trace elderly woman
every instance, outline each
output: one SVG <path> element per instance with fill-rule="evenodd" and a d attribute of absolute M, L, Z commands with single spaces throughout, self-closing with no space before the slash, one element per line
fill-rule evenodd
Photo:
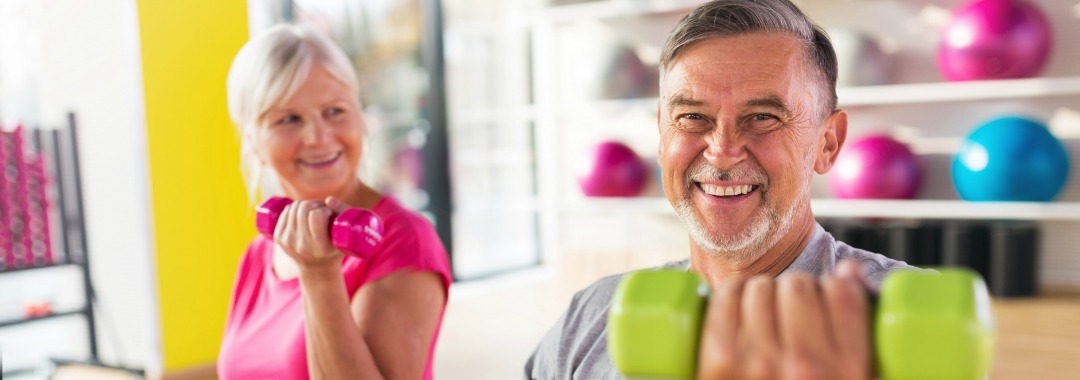
<path fill-rule="evenodd" d="M 304 26 L 278 25 L 253 38 L 239 51 L 231 66 L 227 82 L 229 112 L 240 133 L 242 165 L 250 196 L 278 194 L 295 200 L 281 214 L 272 238 L 255 237 L 240 261 L 217 367 L 220 379 L 278 379 L 431 378 L 434 348 L 451 281 L 448 257 L 431 224 L 417 213 L 404 208 L 392 197 L 380 194 L 357 177 L 363 151 L 364 125 L 357 78 L 345 54 L 329 39 Z M 333 246 L 328 229 L 332 216 L 350 207 L 369 209 L 384 220 L 383 240 L 377 251 L 365 258 L 345 254 Z"/>

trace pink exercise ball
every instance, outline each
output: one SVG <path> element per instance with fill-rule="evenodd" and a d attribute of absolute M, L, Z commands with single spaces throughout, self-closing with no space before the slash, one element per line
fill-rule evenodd
<path fill-rule="evenodd" d="M 640 157 L 630 148 L 624 144 L 614 141 L 604 141 L 592 147 L 587 168 L 578 178 L 581 189 L 586 196 L 593 197 L 630 197 L 638 195 L 646 184 L 648 168 Z"/>
<path fill-rule="evenodd" d="M 921 184 L 921 171 L 917 158 L 906 145 L 884 135 L 871 135 L 851 142 L 843 147 L 830 177 L 830 186 L 833 193 L 837 198 L 858 199 L 910 199 L 915 197 Z"/>
<path fill-rule="evenodd" d="M 1046 63 L 1052 43 L 1052 31 L 1046 17 L 1035 5 L 1023 0 L 977 0 L 961 5 L 954 9 L 951 21 L 943 31 L 937 54 L 938 69 L 946 79 L 952 81 L 1019 78 L 1036 76 Z"/>

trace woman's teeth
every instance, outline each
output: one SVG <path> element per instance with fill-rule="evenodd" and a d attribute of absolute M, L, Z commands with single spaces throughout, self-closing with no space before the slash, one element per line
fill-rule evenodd
<path fill-rule="evenodd" d="M 721 186 L 699 183 L 699 187 L 707 194 L 715 196 L 735 196 L 747 194 L 753 190 L 755 186 L 753 185 L 725 186 Z"/>
<path fill-rule="evenodd" d="M 340 152 L 328 156 L 312 158 L 308 159 L 300 159 L 299 161 L 303 164 L 312 165 L 316 165 L 325 164 L 333 161 L 340 156 Z"/>

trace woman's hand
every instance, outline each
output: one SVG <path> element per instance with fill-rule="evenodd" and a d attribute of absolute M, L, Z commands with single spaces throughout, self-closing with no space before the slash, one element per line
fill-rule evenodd
<path fill-rule="evenodd" d="M 861 280 L 857 263 L 842 261 L 833 275 L 819 279 L 804 275 L 791 275 L 776 279 L 765 277 L 726 280 L 717 287 L 709 303 L 700 344 L 698 376 L 702 379 L 866 379 L 870 377 L 870 340 L 866 290 Z"/>
<path fill-rule="evenodd" d="M 332 216 L 346 210 L 346 206 L 332 197 L 327 197 L 326 202 L 309 200 L 299 200 L 290 204 L 282 211 L 274 232 L 274 240 L 290 258 L 294 260 L 302 272 L 319 271 L 325 271 L 339 276 L 341 259 L 345 254 L 333 246 L 330 236 L 330 225 L 332 221 Z"/>

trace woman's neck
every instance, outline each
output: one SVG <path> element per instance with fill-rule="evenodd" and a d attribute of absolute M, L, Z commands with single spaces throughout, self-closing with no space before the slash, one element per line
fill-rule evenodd
<path fill-rule="evenodd" d="M 355 180 L 355 185 L 335 196 L 344 203 L 353 207 L 371 209 L 382 199 L 383 195 L 379 193 L 359 180 Z"/>
<path fill-rule="evenodd" d="M 285 196 L 294 199 L 305 199 L 321 201 L 325 201 L 327 196 L 332 196 L 348 206 L 369 209 L 373 208 L 384 196 L 372 188 L 368 186 L 358 179 L 348 185 L 331 194 L 321 195 L 300 195 L 286 189 Z"/>

